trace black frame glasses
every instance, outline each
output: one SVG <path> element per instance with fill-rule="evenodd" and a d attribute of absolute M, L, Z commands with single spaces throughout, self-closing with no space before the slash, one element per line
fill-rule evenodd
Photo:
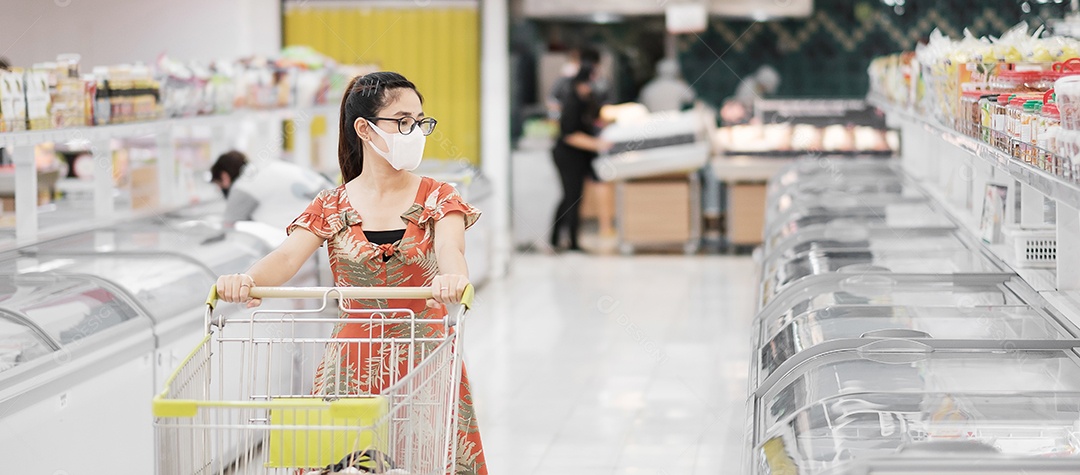
<path fill-rule="evenodd" d="M 398 123 L 398 131 L 403 135 L 409 135 L 415 128 L 420 127 L 421 133 L 425 136 L 430 135 L 434 130 L 437 124 L 437 120 L 431 117 L 427 117 L 417 120 L 411 117 L 393 118 L 371 117 L 366 120 L 375 121 L 394 121 Z"/>

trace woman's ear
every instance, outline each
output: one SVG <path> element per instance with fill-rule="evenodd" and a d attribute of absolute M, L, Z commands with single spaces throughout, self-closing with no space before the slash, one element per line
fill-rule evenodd
<path fill-rule="evenodd" d="M 365 141 L 370 141 L 370 135 L 369 124 L 363 117 L 357 118 L 354 122 L 354 130 L 356 134 L 360 138 Z"/>

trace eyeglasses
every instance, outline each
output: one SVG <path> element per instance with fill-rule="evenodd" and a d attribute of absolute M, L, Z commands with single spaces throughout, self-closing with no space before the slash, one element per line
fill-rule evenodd
<path fill-rule="evenodd" d="M 367 119 L 373 121 L 392 121 L 397 122 L 399 132 L 403 135 L 408 135 L 418 126 L 421 132 L 425 136 L 431 135 L 437 124 L 437 120 L 433 118 L 429 117 L 417 120 L 411 117 L 393 118 L 372 117 Z"/>

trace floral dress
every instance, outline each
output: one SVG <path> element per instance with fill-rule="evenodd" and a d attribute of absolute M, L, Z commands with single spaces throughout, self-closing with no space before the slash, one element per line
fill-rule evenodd
<path fill-rule="evenodd" d="M 363 230 L 360 213 L 351 206 L 344 185 L 321 192 L 312 203 L 288 228 L 289 233 L 298 228 L 306 229 L 327 241 L 327 248 L 336 286 L 349 287 L 394 286 L 429 286 L 438 271 L 434 242 L 434 224 L 450 213 L 464 213 L 466 229 L 478 219 L 480 212 L 466 204 L 451 185 L 424 177 L 411 207 L 401 216 L 405 223 L 405 235 L 396 243 L 378 245 L 367 240 Z M 325 395 L 358 394 L 378 394 L 409 370 L 407 355 L 397 354 L 390 344 L 364 343 L 329 345 L 316 372 L 313 393 Z M 485 475 L 487 471 L 467 377 L 463 366 L 458 405 L 457 473 L 465 475 Z M 410 308 L 421 319 L 446 317 L 446 308 L 427 308 L 424 300 L 375 300 L 348 300 L 345 307 L 352 309 Z M 338 323 L 333 332 L 334 338 L 408 337 L 411 329 L 407 324 L 381 326 L 377 335 L 373 324 L 356 324 Z M 437 339 L 444 336 L 443 325 L 421 325 L 417 330 L 419 337 Z M 413 350 L 419 359 L 438 343 L 426 343 Z M 349 314 L 370 319 L 368 314 Z"/>

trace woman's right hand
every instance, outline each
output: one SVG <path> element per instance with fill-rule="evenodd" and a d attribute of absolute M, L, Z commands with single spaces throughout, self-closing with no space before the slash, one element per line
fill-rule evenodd
<path fill-rule="evenodd" d="M 225 302 L 232 303 L 245 303 L 248 308 L 258 307 L 261 303 L 261 299 L 254 299 L 250 297 L 249 292 L 251 287 L 255 285 L 255 281 L 250 275 L 244 274 L 221 275 L 216 282 L 217 295 L 219 299 Z"/>
<path fill-rule="evenodd" d="M 615 144 L 613 142 L 603 139 L 597 139 L 596 144 L 598 154 L 599 153 L 606 153 L 613 148 Z"/>

